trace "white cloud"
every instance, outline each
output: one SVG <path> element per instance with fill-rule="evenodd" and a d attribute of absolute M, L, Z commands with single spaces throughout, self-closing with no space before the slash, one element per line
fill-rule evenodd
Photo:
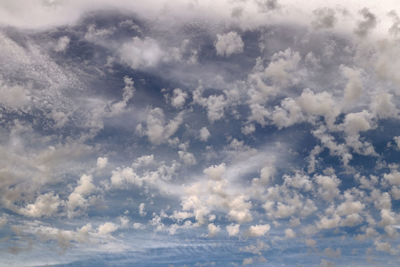
<path fill-rule="evenodd" d="M 241 130 L 241 131 L 244 135 L 248 135 L 254 133 L 256 129 L 254 124 L 250 123 L 252 124 L 248 124 L 242 127 Z"/>
<path fill-rule="evenodd" d="M 31 98 L 30 95 L 29 91 L 23 87 L 19 85 L 13 85 L 11 86 L 6 84 L 2 81 L 0 79 L 0 93 L 2 96 L 0 99 L 0 105 L 4 106 L 8 108 L 16 109 L 21 108 L 28 104 Z"/>
<path fill-rule="evenodd" d="M 134 82 L 131 77 L 125 76 L 124 79 L 124 83 L 125 85 L 123 89 L 122 100 L 112 104 L 110 108 L 111 112 L 110 116 L 111 115 L 116 115 L 124 111 L 128 103 L 133 97 L 135 90 L 134 86 Z"/>
<path fill-rule="evenodd" d="M 270 230 L 270 226 L 269 224 L 265 224 L 263 225 L 254 225 L 249 227 L 248 231 L 248 235 L 251 237 L 259 237 L 264 235 Z"/>
<path fill-rule="evenodd" d="M 317 227 L 320 229 L 328 229 L 335 228 L 340 226 L 341 219 L 340 216 L 336 215 L 334 215 L 334 216 L 330 218 L 328 217 L 322 217 L 318 223 L 317 221 Z"/>
<path fill-rule="evenodd" d="M 175 118 L 166 123 L 164 113 L 162 109 L 158 108 L 154 108 L 149 112 L 147 116 L 146 123 L 147 128 L 145 132 L 148 137 L 150 142 L 154 144 L 158 145 L 168 140 L 176 132 L 183 121 L 183 114 L 179 113 Z"/>
<path fill-rule="evenodd" d="M 93 179 L 94 178 L 90 175 L 84 175 L 86 174 L 82 175 L 78 183 L 78 186 L 76 186 L 73 192 L 69 195 L 67 204 L 68 210 L 68 215 L 69 217 L 73 217 L 79 210 L 79 209 L 83 209 L 87 208 L 90 203 L 89 203 L 87 198 L 85 198 L 96 190 L 96 186 L 92 183 Z"/>
<path fill-rule="evenodd" d="M 67 36 L 63 36 L 59 38 L 54 48 L 55 51 L 58 52 L 62 52 L 66 51 L 68 47 L 70 42 L 70 38 Z"/>
<path fill-rule="evenodd" d="M 351 68 L 346 66 L 341 66 L 341 70 L 343 75 L 348 79 L 347 83 L 344 89 L 344 99 L 346 103 L 351 103 L 358 100 L 361 96 L 362 94 L 363 86 L 361 78 L 361 74 L 360 70 Z"/>
<path fill-rule="evenodd" d="M 383 176 L 384 179 L 388 181 L 391 185 L 400 185 L 400 172 L 399 172 L 396 170 L 391 170 L 391 172 L 389 173 L 385 173 Z"/>
<path fill-rule="evenodd" d="M 221 180 L 226 170 L 226 166 L 225 163 L 222 163 L 218 165 L 214 165 L 207 168 L 203 170 L 203 173 L 207 175 L 210 178 L 214 180 Z"/>
<path fill-rule="evenodd" d="M 211 95 L 207 97 L 202 97 L 203 91 L 204 90 L 200 87 L 193 92 L 193 102 L 207 109 L 207 116 L 210 122 L 214 122 L 223 118 L 225 114 L 225 110 L 228 104 L 229 104 L 224 94 L 216 95 Z"/>
<path fill-rule="evenodd" d="M 289 187 L 298 188 L 296 189 L 301 189 L 307 192 L 307 191 L 311 191 L 313 189 L 313 185 L 311 179 L 306 175 L 299 173 L 297 173 L 293 176 L 285 175 L 283 176 L 284 182 L 284 184 L 288 186 Z"/>
<path fill-rule="evenodd" d="M 97 163 L 96 165 L 98 169 L 102 169 L 106 167 L 108 163 L 108 158 L 106 157 L 98 157 L 97 159 Z"/>
<path fill-rule="evenodd" d="M 220 227 L 215 225 L 216 224 L 210 223 L 207 228 L 208 228 L 208 237 L 213 237 L 220 231 Z"/>
<path fill-rule="evenodd" d="M 78 185 L 74 190 L 74 192 L 84 196 L 89 194 L 93 192 L 95 189 L 95 187 L 93 183 L 92 184 L 93 179 L 91 175 L 82 175 L 79 181 Z"/>
<path fill-rule="evenodd" d="M 333 97 L 330 93 L 325 91 L 320 93 L 315 93 L 309 89 L 305 89 L 297 100 L 297 102 L 305 112 L 312 115 L 323 116 L 325 119 L 328 125 L 333 125 L 336 117 L 340 111 Z"/>
<path fill-rule="evenodd" d="M 206 141 L 207 141 L 210 136 L 210 132 L 209 131 L 206 127 L 202 127 L 200 130 L 200 140 L 205 142 Z"/>
<path fill-rule="evenodd" d="M 140 203 L 139 208 L 139 213 L 141 217 L 146 216 L 147 212 L 145 210 L 145 203 Z"/>
<path fill-rule="evenodd" d="M 196 160 L 195 156 L 191 153 L 186 151 L 178 151 L 179 158 L 183 161 L 185 165 L 192 165 L 196 164 Z"/>
<path fill-rule="evenodd" d="M 345 118 L 344 123 L 345 130 L 348 135 L 355 135 L 363 131 L 367 131 L 373 128 L 373 126 L 371 122 L 371 115 L 368 111 L 364 110 L 362 112 L 352 113 L 347 114 Z"/>
<path fill-rule="evenodd" d="M 20 213 L 26 216 L 31 217 L 44 217 L 42 216 L 48 217 L 53 215 L 57 213 L 59 208 L 62 204 L 61 200 L 60 200 L 58 195 L 54 195 L 53 191 L 45 194 L 38 196 L 35 202 L 31 204 L 29 204 L 25 207 L 19 210 Z"/>
<path fill-rule="evenodd" d="M 229 236 L 237 236 L 239 234 L 240 226 L 239 224 L 230 224 L 232 225 L 227 225 L 226 227 L 227 233 L 228 231 Z"/>
<path fill-rule="evenodd" d="M 315 181 L 319 187 L 318 188 L 318 192 L 322 198 L 326 200 L 327 201 L 331 201 L 336 197 L 338 196 L 340 192 L 338 186 L 340 185 L 341 181 L 335 176 L 318 175 L 314 177 Z"/>
<path fill-rule="evenodd" d="M 399 112 L 397 108 L 395 103 L 393 103 L 393 95 L 389 93 L 384 92 L 380 92 L 379 94 L 372 97 L 372 101 L 370 107 L 372 111 L 377 117 L 381 119 L 392 118 L 398 118 Z"/>
<path fill-rule="evenodd" d="M 239 34 L 235 32 L 231 32 L 224 34 L 218 34 L 217 36 L 217 40 L 215 44 L 217 55 L 228 57 L 232 55 L 233 54 L 237 54 L 243 52 L 244 44 L 242 39 Z"/>
<path fill-rule="evenodd" d="M 143 182 L 142 178 L 141 178 L 135 173 L 133 169 L 129 167 L 126 167 L 122 169 L 118 168 L 116 170 L 112 171 L 111 182 L 112 186 L 114 186 L 118 188 L 120 188 L 127 184 L 133 184 L 138 186 L 142 186 Z"/>
<path fill-rule="evenodd" d="M 289 239 L 291 238 L 295 238 L 296 236 L 296 234 L 292 229 L 288 228 L 289 229 L 285 229 L 285 237 Z"/>
<path fill-rule="evenodd" d="M 272 56 L 271 61 L 267 67 L 264 71 L 264 75 L 268 78 L 272 80 L 273 83 L 279 87 L 286 87 L 296 82 L 296 75 L 294 74 L 298 68 L 301 58 L 299 52 L 294 52 L 289 48 L 285 50 L 276 53 Z"/>
<path fill-rule="evenodd" d="M 98 227 L 97 232 L 98 234 L 102 236 L 106 236 L 109 235 L 117 230 L 118 230 L 118 226 L 115 224 L 111 222 L 106 222 Z"/>
<path fill-rule="evenodd" d="M 139 69 L 143 68 L 154 67 L 158 65 L 164 55 L 164 53 L 159 45 L 157 41 L 149 37 L 142 39 L 138 37 L 133 37 L 131 41 L 123 44 L 120 50 L 120 54 L 121 60 L 134 69 Z"/>
<path fill-rule="evenodd" d="M 171 105 L 176 108 L 180 108 L 183 107 L 188 96 L 188 94 L 180 89 L 181 88 L 176 88 L 173 90 L 173 94 L 171 97 Z"/>
<path fill-rule="evenodd" d="M 251 221 L 253 219 L 250 211 L 252 206 L 251 202 L 247 201 L 246 197 L 244 195 L 240 195 L 230 200 L 229 204 L 230 210 L 228 214 L 228 216 L 230 219 L 239 223 L 243 223 Z"/>
<path fill-rule="evenodd" d="M 264 184 L 268 184 L 273 181 L 273 180 L 276 170 L 273 166 L 266 166 L 262 168 L 260 172 L 260 181 Z"/>
<path fill-rule="evenodd" d="M 344 202 L 337 207 L 337 211 L 339 215 L 349 215 L 355 213 L 359 213 L 364 209 L 365 205 L 364 205 L 359 201 L 348 201 Z"/>

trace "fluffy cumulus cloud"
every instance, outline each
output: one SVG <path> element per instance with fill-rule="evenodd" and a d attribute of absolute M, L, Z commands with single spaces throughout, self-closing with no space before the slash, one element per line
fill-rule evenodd
<path fill-rule="evenodd" d="M 224 34 L 218 34 L 217 36 L 217 40 L 215 44 L 215 47 L 217 55 L 228 57 L 233 54 L 237 54 L 243 52 L 244 46 L 243 40 L 242 39 L 238 33 L 231 31 L 231 32 Z"/>
<path fill-rule="evenodd" d="M 146 1 L 104 0 L 38 1 L 4 0 L 0 2 L 0 63 L 0 114 L 0 266 L 80 265 L 135 266 L 296 266 L 399 265 L 400 191 L 399 61 L 400 12 L 396 0 L 370 1 L 313 1 L 265 0 L 239 1 L 223 0 L 185 1 L 150 0 Z"/>
<path fill-rule="evenodd" d="M 161 60 L 163 56 L 163 52 L 157 42 L 153 39 L 149 37 L 142 39 L 138 37 L 133 37 L 133 39 L 122 45 L 120 53 L 121 58 L 123 62 L 124 62 L 134 69 L 144 68 L 149 67 L 155 67 Z"/>

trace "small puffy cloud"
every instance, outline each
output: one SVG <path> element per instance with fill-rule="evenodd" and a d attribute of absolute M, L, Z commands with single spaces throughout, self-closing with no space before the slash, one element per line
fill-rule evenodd
<path fill-rule="evenodd" d="M 0 105 L 5 107 L 8 108 L 16 109 L 21 108 L 28 104 L 31 98 L 28 90 L 22 86 L 18 85 L 8 85 L 0 80 L 0 94 L 1 96 L 0 101 Z"/>
<path fill-rule="evenodd" d="M 145 229 L 145 225 L 144 225 L 140 223 L 137 222 L 133 223 L 132 227 L 134 228 L 132 229 L 138 230 L 138 229 L 142 230 Z"/>
<path fill-rule="evenodd" d="M 54 128 L 60 128 L 64 126 L 67 123 L 68 119 L 68 115 L 62 111 L 52 110 L 49 115 L 50 118 L 54 120 L 55 124 Z"/>
<path fill-rule="evenodd" d="M 343 203 L 342 203 L 337 207 L 337 211 L 339 215 L 343 216 L 344 215 L 348 215 L 356 213 L 360 213 L 364 208 L 366 206 L 359 201 L 347 201 Z"/>
<path fill-rule="evenodd" d="M 380 251 L 390 253 L 394 253 L 394 249 L 393 251 L 391 244 L 388 242 L 383 242 L 376 240 L 374 243 L 377 251 Z"/>
<path fill-rule="evenodd" d="M 221 180 L 226 170 L 226 166 L 225 163 L 220 163 L 222 164 L 211 166 L 203 170 L 203 173 L 213 180 Z"/>
<path fill-rule="evenodd" d="M 354 213 L 346 216 L 345 217 L 341 222 L 341 226 L 352 227 L 361 224 L 363 222 L 363 218 L 358 214 Z"/>
<path fill-rule="evenodd" d="M 120 224 L 122 228 L 128 228 L 129 226 L 130 221 L 128 217 L 124 216 L 120 216 L 122 217 L 119 217 L 120 221 Z"/>
<path fill-rule="evenodd" d="M 379 223 L 380 226 L 395 225 L 398 220 L 397 219 L 395 213 L 391 211 L 388 209 L 382 209 L 380 213 L 381 217 L 381 221 Z"/>
<path fill-rule="evenodd" d="M 188 94 L 180 89 L 181 88 L 176 88 L 173 90 L 173 94 L 171 97 L 170 102 L 171 100 L 171 105 L 176 108 L 180 108 L 184 105 L 186 100 L 188 96 Z"/>
<path fill-rule="evenodd" d="M 254 133 L 256 129 L 254 124 L 252 123 L 250 124 L 248 124 L 244 126 L 241 128 L 241 132 L 245 135 L 248 135 Z"/>
<path fill-rule="evenodd" d="M 183 121 L 183 114 L 179 113 L 175 118 L 166 123 L 164 113 L 162 109 L 158 108 L 154 108 L 148 113 L 146 123 L 147 128 L 145 132 L 150 142 L 154 144 L 158 145 L 166 141 L 176 132 Z"/>
<path fill-rule="evenodd" d="M 243 52 L 244 44 L 242 39 L 238 33 L 231 31 L 231 32 L 224 34 L 218 34 L 217 36 L 217 40 L 215 44 L 217 55 L 222 56 L 228 57 L 232 55 L 233 54 L 237 54 Z"/>
<path fill-rule="evenodd" d="M 237 236 L 239 234 L 240 226 L 239 224 L 230 224 L 232 225 L 227 225 L 226 228 L 227 231 L 229 236 Z"/>
<path fill-rule="evenodd" d="M 384 92 L 380 92 L 380 93 L 372 97 L 371 103 L 370 107 L 373 114 L 376 114 L 377 117 L 381 119 L 392 118 L 398 118 L 399 112 L 399 111 L 396 106 L 393 102 L 393 95 L 389 93 Z"/>
<path fill-rule="evenodd" d="M 57 213 L 59 206 L 62 204 L 60 200 L 58 195 L 54 195 L 53 191 L 45 194 L 38 196 L 35 202 L 31 204 L 29 204 L 24 208 L 20 209 L 19 212 L 24 215 L 30 217 L 43 217 L 43 216 L 47 217 L 51 216 L 56 213 Z"/>
<path fill-rule="evenodd" d="M 117 230 L 118 230 L 118 226 L 115 224 L 110 222 L 106 222 L 98 227 L 97 233 L 102 236 L 106 236 L 109 235 Z"/>
<path fill-rule="evenodd" d="M 133 97 L 135 91 L 134 82 L 131 77 L 125 76 L 123 80 L 125 85 L 123 89 L 122 100 L 112 104 L 110 108 L 111 112 L 110 116 L 111 115 L 116 115 L 124 111 L 128 103 Z"/>
<path fill-rule="evenodd" d="M 260 172 L 260 181 L 264 184 L 268 184 L 273 180 L 276 170 L 274 166 L 266 166 L 262 168 Z"/>
<path fill-rule="evenodd" d="M 108 158 L 106 157 L 98 157 L 97 160 L 97 165 L 96 165 L 98 169 L 102 169 L 105 168 L 108 163 Z"/>
<path fill-rule="evenodd" d="M 59 38 L 54 48 L 54 51 L 58 52 L 62 52 L 66 51 L 68 47 L 70 42 L 70 38 L 67 36 L 63 36 Z"/>
<path fill-rule="evenodd" d="M 357 100 L 361 97 L 362 93 L 363 85 L 362 86 L 361 74 L 360 70 L 352 68 L 345 66 L 341 66 L 341 70 L 343 75 L 348 79 L 347 83 L 344 89 L 344 98 L 346 103 L 350 103 Z"/>
<path fill-rule="evenodd" d="M 183 161 L 185 165 L 192 165 L 196 164 L 196 160 L 195 156 L 191 153 L 186 151 L 178 151 L 179 158 Z"/>
<path fill-rule="evenodd" d="M 139 215 L 143 217 L 144 216 L 146 216 L 147 212 L 146 214 L 145 207 L 145 203 L 140 203 L 139 208 Z"/>
<path fill-rule="evenodd" d="M 200 130 L 200 136 L 199 136 L 201 141 L 205 141 L 203 142 L 207 141 L 210 136 L 210 132 L 209 131 L 206 127 L 202 127 Z"/>
<path fill-rule="evenodd" d="M 288 238 L 294 238 L 296 237 L 296 233 L 291 229 L 289 228 L 285 230 L 285 237 Z"/>
<path fill-rule="evenodd" d="M 87 31 L 85 34 L 84 38 L 89 41 L 94 42 L 98 42 L 111 35 L 115 29 L 116 28 L 97 28 L 95 24 L 91 24 L 87 27 Z"/>
<path fill-rule="evenodd" d="M 215 225 L 216 224 L 210 223 L 207 228 L 208 228 L 208 237 L 213 237 L 220 231 L 220 227 Z"/>
<path fill-rule="evenodd" d="M 94 178 L 90 175 L 82 175 L 79 181 L 78 185 L 74 190 L 74 192 L 84 196 L 89 194 L 92 193 L 95 188 L 94 184 L 92 183 L 93 179 Z"/>
<path fill-rule="evenodd" d="M 317 222 L 317 227 L 320 229 L 330 229 L 335 228 L 340 226 L 341 219 L 340 216 L 336 215 L 334 215 L 334 216 L 330 218 L 325 216 L 320 219 L 321 220 Z"/>
<path fill-rule="evenodd" d="M 308 114 L 313 115 L 319 116 L 323 116 L 328 124 L 329 125 L 333 125 L 336 117 L 339 113 L 338 106 L 333 97 L 330 93 L 325 91 L 320 93 L 315 93 L 308 88 L 305 89 L 297 100 L 298 105 Z"/>
<path fill-rule="evenodd" d="M 269 224 L 265 224 L 263 225 L 254 225 L 249 227 L 248 231 L 248 235 L 251 237 L 259 237 L 264 235 L 270 230 L 270 226 Z"/>
<path fill-rule="evenodd" d="M 285 186 L 292 187 L 297 189 L 301 189 L 305 191 L 310 191 L 313 189 L 313 185 L 311 180 L 309 176 L 300 173 L 296 173 L 294 176 L 284 175 L 283 177 Z"/>
<path fill-rule="evenodd" d="M 134 171 L 131 167 L 126 167 L 122 169 L 119 168 L 113 171 L 112 172 L 111 181 L 111 185 L 118 188 L 122 187 L 127 184 L 134 184 L 138 186 L 142 186 L 143 181 L 142 180 Z"/>
<path fill-rule="evenodd" d="M 149 37 L 142 39 L 138 37 L 134 37 L 132 40 L 122 45 L 120 52 L 120 56 L 123 62 L 124 62 L 132 68 L 135 69 L 154 67 L 161 61 L 164 54 L 157 41 Z"/>
<path fill-rule="evenodd" d="M 286 98 L 281 102 L 281 106 L 276 106 L 275 109 L 272 114 L 272 120 L 275 125 L 279 128 L 288 127 L 294 124 L 304 121 L 304 117 L 302 114 L 302 110 L 301 108 L 296 101 L 290 98 Z"/>
<path fill-rule="evenodd" d="M 247 201 L 246 197 L 244 195 L 240 195 L 230 200 L 229 204 L 230 210 L 228 214 L 228 216 L 230 219 L 239 223 L 249 222 L 253 219 L 250 211 L 251 207 L 251 202 Z"/>
<path fill-rule="evenodd" d="M 327 201 L 330 201 L 334 199 L 339 193 L 340 192 L 338 186 L 340 185 L 341 181 L 335 176 L 330 176 L 319 175 L 315 176 L 315 181 L 319 187 L 318 188 L 318 192 L 321 196 L 321 197 Z"/>
<path fill-rule="evenodd" d="M 307 88 L 303 90 L 300 96 L 294 99 L 292 98 L 286 98 L 282 100 L 280 106 L 276 106 L 271 119 L 278 128 L 288 127 L 294 124 L 302 122 L 306 120 L 312 122 L 315 116 L 323 116 L 329 127 L 333 126 L 336 118 L 339 114 L 340 110 L 332 95 L 328 92 L 314 93 L 311 89 Z"/>
<path fill-rule="evenodd" d="M 77 187 L 75 187 L 74 191 L 69 195 L 67 204 L 68 210 L 68 215 L 69 217 L 73 217 L 77 209 L 82 208 L 86 208 L 89 204 L 87 198 L 86 200 L 86 196 L 90 195 L 96 188 L 94 184 L 92 183 L 93 179 L 94 178 L 90 175 L 84 175 L 86 174 L 82 175 L 78 183 Z"/>
<path fill-rule="evenodd" d="M 213 122 L 219 120 L 224 117 L 224 113 L 226 108 L 229 103 L 225 95 L 224 94 L 216 95 L 211 95 L 207 97 L 203 97 L 203 89 L 200 87 L 193 92 L 193 102 L 207 109 L 207 116 L 210 122 Z"/>
<path fill-rule="evenodd" d="M 299 53 L 288 48 L 288 49 L 276 53 L 272 56 L 271 61 L 267 67 L 264 71 L 265 77 L 271 79 L 274 84 L 280 87 L 286 87 L 293 83 L 296 80 L 296 76 L 292 73 L 297 70 L 301 59 L 301 57 Z"/>
<path fill-rule="evenodd" d="M 371 115 L 368 111 L 364 110 L 362 112 L 352 113 L 347 114 L 344 120 L 344 122 L 345 132 L 349 135 L 356 135 L 360 132 L 365 131 L 367 131 L 373 128 L 372 124 L 371 123 Z"/>
<path fill-rule="evenodd" d="M 138 158 L 133 162 L 132 166 L 135 168 L 137 168 L 151 165 L 151 164 L 155 163 L 154 156 L 153 154 L 149 155 L 145 155 Z"/>
<path fill-rule="evenodd" d="M 400 172 L 397 171 L 397 170 L 393 170 L 389 173 L 385 173 L 383 177 L 386 181 L 388 181 L 390 185 L 400 185 Z"/>
<path fill-rule="evenodd" d="M 250 265 L 254 264 L 254 262 L 253 258 L 245 258 L 244 260 L 243 258 L 242 264 L 243 266 Z"/>

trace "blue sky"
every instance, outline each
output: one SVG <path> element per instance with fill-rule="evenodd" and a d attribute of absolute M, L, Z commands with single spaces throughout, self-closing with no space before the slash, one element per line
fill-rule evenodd
<path fill-rule="evenodd" d="M 400 186 L 399 68 L 400 6 L 396 1 L 387 0 L 376 3 L 361 1 L 310 1 L 302 3 L 286 0 L 203 1 L 51 0 L 37 1 L 5 0 L 0 3 L 0 172 L 0 266 L 395 266 L 399 266 Z"/>

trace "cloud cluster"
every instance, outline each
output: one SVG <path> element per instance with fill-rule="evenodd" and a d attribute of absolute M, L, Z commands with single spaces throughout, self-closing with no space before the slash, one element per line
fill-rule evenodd
<path fill-rule="evenodd" d="M 397 160 L 400 152 L 399 117 L 398 37 L 400 20 L 392 0 L 387 0 L 379 7 L 370 3 L 335 1 L 313 1 L 299 4 L 292 1 L 175 1 L 153 0 L 137 3 L 123 0 L 47 1 L 25 3 L 5 0 L 0 5 L 0 61 L 8 63 L 0 66 L 0 231 L 6 235 L 0 246 L 17 255 L 15 261 L 0 260 L 0 264 L 23 265 L 24 257 L 58 245 L 64 252 L 73 251 L 78 260 L 95 257 L 105 251 L 130 257 L 133 247 L 150 252 L 135 258 L 131 265 L 145 265 L 155 259 L 154 248 L 178 258 L 180 253 L 206 251 L 216 265 L 243 264 L 291 265 L 301 257 L 307 266 L 319 262 L 323 265 L 359 263 L 366 264 L 366 259 L 378 259 L 380 264 L 398 262 L 400 172 Z M 214 256 L 210 251 L 229 250 L 230 256 Z M 171 258 L 160 255 L 156 261 L 166 265 Z M 195 265 L 191 258 L 182 255 L 182 264 Z M 209 264 L 199 257 L 198 267 Z M 93 249 L 83 249 L 87 242 Z M 276 258 L 286 253 L 290 257 Z"/>

